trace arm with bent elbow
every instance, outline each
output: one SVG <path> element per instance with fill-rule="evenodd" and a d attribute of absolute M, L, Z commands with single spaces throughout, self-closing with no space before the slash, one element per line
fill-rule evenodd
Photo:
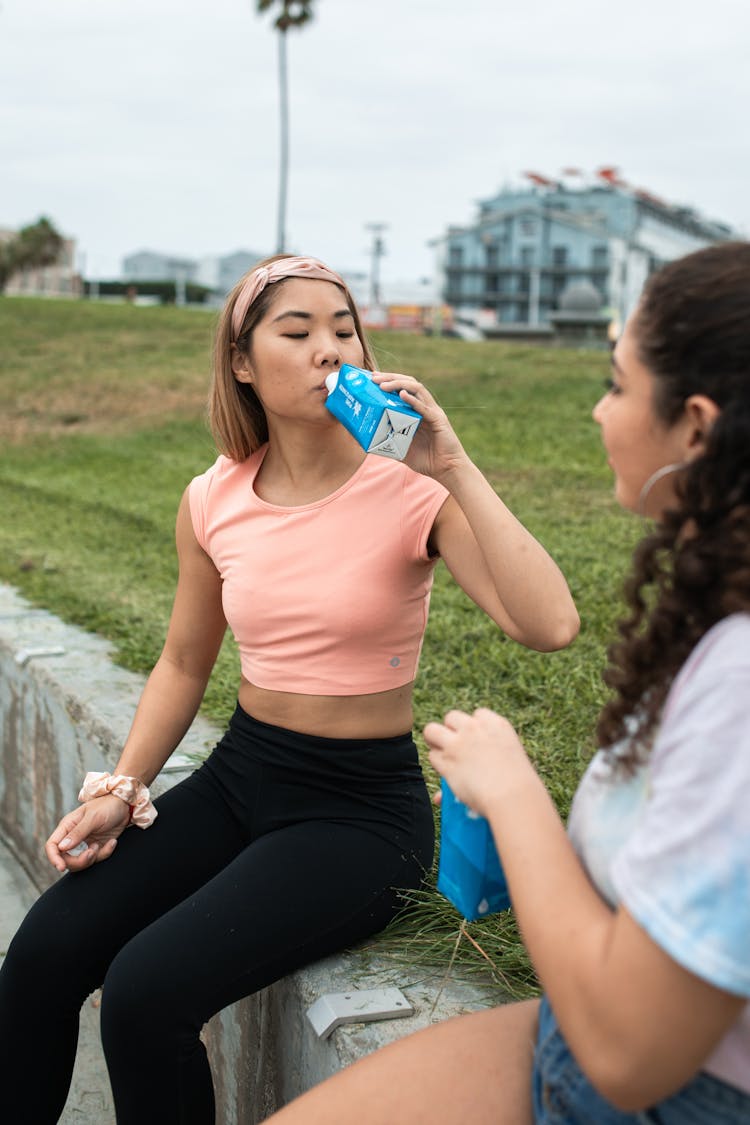
<path fill-rule="evenodd" d="M 575 639 L 579 628 L 579 617 L 565 578 L 546 550 L 510 511 L 477 467 L 466 457 L 440 479 L 452 494 L 436 517 L 431 540 L 454 578 L 470 597 L 514 640 L 537 651 L 552 651 L 566 647 Z"/>
<path fill-rule="evenodd" d="M 593 887 L 572 846 L 557 811 L 509 721 L 482 708 L 472 715 L 449 711 L 443 724 L 431 723 L 424 729 L 432 764 L 446 778 L 456 796 L 489 820 L 498 847 L 524 942 L 566 1040 L 582 1069 L 603 1096 L 623 1111 L 635 1112 L 669 1096 L 694 1077 L 725 1033 L 737 1020 L 747 999 L 720 990 L 683 968 L 655 943 L 624 908 L 613 911 Z"/>
<path fill-rule="evenodd" d="M 440 482 L 450 494 L 437 516 L 430 535 L 430 548 L 440 554 L 457 583 L 511 638 L 526 646 L 543 652 L 563 648 L 574 640 L 579 630 L 579 617 L 564 576 L 545 549 L 507 507 L 465 451 L 446 414 L 426 388 L 411 377 L 389 373 L 374 373 L 372 378 L 388 392 L 397 394 L 423 417 L 405 460 L 411 468 Z"/>
<path fill-rule="evenodd" d="M 195 538 L 185 492 L 178 512 L 176 534 L 179 563 L 179 578 L 168 631 L 163 650 L 146 683 L 128 736 L 113 773 L 136 779 L 149 786 L 189 728 L 198 710 L 226 628 L 221 601 L 221 580 L 214 566 Z M 111 793 L 88 800 L 63 818 L 47 842 L 46 851 L 50 862 L 61 872 L 80 869 L 110 857 L 123 830 L 128 826 L 131 811 L 124 799 Z M 82 854 L 70 856 L 69 852 L 84 840 L 88 846 Z"/>

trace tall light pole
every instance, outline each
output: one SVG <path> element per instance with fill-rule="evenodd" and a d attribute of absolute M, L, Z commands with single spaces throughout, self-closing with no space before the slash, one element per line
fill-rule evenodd
<path fill-rule="evenodd" d="M 370 303 L 373 308 L 380 306 L 381 302 L 379 271 L 380 258 L 385 254 L 385 244 L 381 233 L 387 228 L 387 224 L 380 222 L 366 223 L 366 229 L 372 231 L 370 286 Z"/>
<path fill-rule="evenodd" d="M 274 26 L 279 33 L 278 50 L 278 65 L 280 108 L 280 169 L 276 248 L 276 253 L 283 253 L 286 245 L 286 222 L 289 152 L 289 116 L 287 60 L 287 33 L 290 27 L 301 27 L 313 18 L 313 0 L 256 0 L 256 7 L 259 14 L 277 7 L 281 9 L 274 21 Z"/>
<path fill-rule="evenodd" d="M 288 182 L 289 136 L 288 86 L 287 67 L 287 27 L 276 24 L 279 30 L 278 47 L 278 63 L 280 103 L 280 163 L 276 250 L 277 255 L 286 250 L 286 217 Z"/>

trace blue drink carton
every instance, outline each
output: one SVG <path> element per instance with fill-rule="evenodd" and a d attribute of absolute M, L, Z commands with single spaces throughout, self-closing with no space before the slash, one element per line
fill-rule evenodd
<path fill-rule="evenodd" d="M 369 372 L 344 363 L 338 372 L 331 372 L 325 381 L 328 389 L 327 408 L 357 440 L 366 451 L 400 460 L 404 458 L 421 420 L 421 415 L 406 405 L 397 395 L 385 393 L 372 380 Z"/>
<path fill-rule="evenodd" d="M 446 781 L 442 778 L 441 835 L 437 888 L 457 909 L 468 922 L 509 908 L 511 904 L 507 886 L 488 821 L 472 811 L 456 798 Z"/>

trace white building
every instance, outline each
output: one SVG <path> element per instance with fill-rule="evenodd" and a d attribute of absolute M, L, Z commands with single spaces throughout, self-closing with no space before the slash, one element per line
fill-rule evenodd
<path fill-rule="evenodd" d="M 124 280 L 129 282 L 150 281 L 175 281 L 194 282 L 198 264 L 195 260 L 166 255 L 155 251 L 141 250 L 123 259 L 121 272 Z"/>

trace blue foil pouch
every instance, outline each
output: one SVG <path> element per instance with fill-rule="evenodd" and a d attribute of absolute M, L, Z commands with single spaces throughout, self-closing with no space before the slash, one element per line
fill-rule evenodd
<path fill-rule="evenodd" d="M 441 827 L 440 850 L 437 889 L 451 902 L 468 922 L 509 908 L 511 904 L 504 875 L 489 824 L 486 819 L 473 812 L 456 798 L 446 781 L 442 779 Z"/>

